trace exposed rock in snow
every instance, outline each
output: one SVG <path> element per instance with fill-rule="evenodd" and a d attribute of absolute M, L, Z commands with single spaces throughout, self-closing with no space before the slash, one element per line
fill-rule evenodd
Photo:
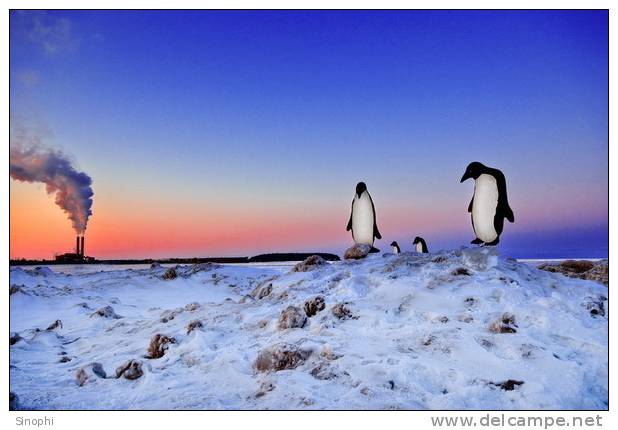
<path fill-rule="evenodd" d="M 315 269 L 321 266 L 325 266 L 329 264 L 325 259 L 318 255 L 312 255 L 304 260 L 304 261 L 297 264 L 292 268 L 292 272 L 307 272 Z"/>
<path fill-rule="evenodd" d="M 167 280 L 172 280 L 177 278 L 177 275 L 176 268 L 170 268 L 166 270 L 161 277 L 162 279 Z"/>
<path fill-rule="evenodd" d="M 19 399 L 17 395 L 13 392 L 10 392 L 9 397 L 9 410 L 18 410 L 19 408 Z"/>
<path fill-rule="evenodd" d="M 10 287 L 10 295 L 17 294 L 15 293 L 22 292 L 23 294 L 23 285 L 20 286 L 20 285 L 11 284 Z"/>
<path fill-rule="evenodd" d="M 147 352 L 146 358 L 153 359 L 160 358 L 164 356 L 165 352 L 168 348 L 168 345 L 176 343 L 175 339 L 162 334 L 157 334 L 153 336 L 148 347 Z"/>
<path fill-rule="evenodd" d="M 369 244 L 356 244 L 346 250 L 344 254 L 344 260 L 353 259 L 361 259 L 366 257 L 370 252 L 372 248 Z"/>
<path fill-rule="evenodd" d="M 264 298 L 270 295 L 272 291 L 273 285 L 270 279 L 268 280 L 263 282 L 258 285 L 251 293 L 251 297 L 252 297 L 259 300 Z"/>
<path fill-rule="evenodd" d="M 278 324 L 278 328 L 281 330 L 292 328 L 302 328 L 306 324 L 307 318 L 298 307 L 294 306 L 289 306 L 282 311 L 279 317 Z"/>
<path fill-rule="evenodd" d="M 94 362 L 80 368 L 76 373 L 76 379 L 79 386 L 83 386 L 86 382 L 95 380 L 99 378 L 107 378 L 106 372 L 105 372 L 101 363 Z"/>
<path fill-rule="evenodd" d="M 516 333 L 517 326 L 515 323 L 515 316 L 509 313 L 504 313 L 500 318 L 492 322 L 489 327 L 489 331 L 496 333 Z"/>
<path fill-rule="evenodd" d="M 114 319 L 118 319 L 122 318 L 121 316 L 115 313 L 114 309 L 110 306 L 109 305 L 101 308 L 92 313 L 91 316 L 97 316 L 105 318 Z"/>
<path fill-rule="evenodd" d="M 46 330 L 49 331 L 54 330 L 58 328 L 63 328 L 62 321 L 58 319 L 56 320 L 48 326 Z"/>
<path fill-rule="evenodd" d="M 337 303 L 332 309 L 332 311 L 333 315 L 339 319 L 348 319 L 359 318 L 355 316 L 354 316 L 352 312 L 348 307 L 348 303 Z"/>
<path fill-rule="evenodd" d="M 192 312 L 200 308 L 200 304 L 196 302 L 193 302 L 188 304 L 184 307 L 185 312 L 186 311 Z"/>
<path fill-rule="evenodd" d="M 142 362 L 138 360 L 131 359 L 126 362 L 122 365 L 117 368 L 115 374 L 116 372 L 116 378 L 124 377 L 124 378 L 129 380 L 133 380 L 137 379 L 143 375 Z"/>
<path fill-rule="evenodd" d="M 558 264 L 550 263 L 543 264 L 539 266 L 539 269 L 562 274 L 569 277 L 596 281 L 604 284 L 608 287 L 609 277 L 609 269 L 608 260 L 603 260 L 595 262 L 584 260 L 567 260 Z"/>
<path fill-rule="evenodd" d="M 201 321 L 199 320 L 191 320 L 187 326 L 187 334 L 189 334 L 195 329 L 203 327 L 203 325 Z"/>
<path fill-rule="evenodd" d="M 22 337 L 17 333 L 11 332 L 9 341 L 10 345 L 13 345 L 22 340 Z"/>
<path fill-rule="evenodd" d="M 325 309 L 325 301 L 322 296 L 318 296 L 305 302 L 303 306 L 305 313 L 307 317 L 311 317 L 315 315 L 319 312 Z"/>
<path fill-rule="evenodd" d="M 311 351 L 302 349 L 294 345 L 284 343 L 273 346 L 260 352 L 254 363 L 255 368 L 259 372 L 279 371 L 287 369 L 293 369 L 302 364 L 311 353 Z"/>

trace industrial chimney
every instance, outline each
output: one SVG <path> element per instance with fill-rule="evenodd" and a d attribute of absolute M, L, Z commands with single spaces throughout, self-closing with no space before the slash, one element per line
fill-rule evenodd
<path fill-rule="evenodd" d="M 80 239 L 78 235 L 76 238 L 76 254 L 79 255 L 80 253 Z"/>
<path fill-rule="evenodd" d="M 81 243 L 80 254 L 83 258 L 84 254 L 84 236 L 81 237 Z"/>

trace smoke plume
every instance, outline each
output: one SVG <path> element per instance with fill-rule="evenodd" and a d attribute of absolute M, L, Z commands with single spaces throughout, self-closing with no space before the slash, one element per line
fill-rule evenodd
<path fill-rule="evenodd" d="M 86 228 L 89 217 L 92 213 L 91 209 L 93 201 L 92 178 L 85 173 L 76 171 L 70 160 L 61 152 L 41 145 L 38 138 L 30 138 L 22 133 L 11 131 L 10 142 L 10 177 L 19 181 L 45 183 L 47 194 L 55 194 L 55 202 L 68 216 L 77 234 L 83 234 Z"/>

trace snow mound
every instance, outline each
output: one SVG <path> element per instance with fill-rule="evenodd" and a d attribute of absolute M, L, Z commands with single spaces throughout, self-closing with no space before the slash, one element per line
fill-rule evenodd
<path fill-rule="evenodd" d="M 11 295 L 10 391 L 19 399 L 18 408 L 53 409 L 606 409 L 608 404 L 608 288 L 599 282 L 567 277 L 499 256 L 494 248 L 469 248 L 437 253 L 370 254 L 364 259 L 312 265 L 307 272 L 284 266 L 209 265 L 174 267 L 176 277 L 163 279 L 165 267 L 68 275 L 43 268 L 33 270 L 11 269 L 10 285 L 19 285 L 20 293 Z M 101 369 L 115 369 L 115 377 L 102 377 Z M 114 314 L 104 311 L 91 318 L 94 309 L 104 310 L 113 307 Z M 63 323 L 51 330 L 41 330 L 57 320 Z"/>

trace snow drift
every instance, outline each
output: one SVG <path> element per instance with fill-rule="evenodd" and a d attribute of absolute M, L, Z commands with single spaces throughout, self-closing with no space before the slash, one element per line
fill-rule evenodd
<path fill-rule="evenodd" d="M 608 352 L 607 287 L 597 282 L 564 277 L 509 259 L 499 258 L 493 250 L 480 248 L 428 254 L 371 255 L 365 260 L 306 265 L 294 271 L 290 266 L 262 266 L 206 265 L 177 267 L 173 278 L 163 276 L 168 268 L 157 266 L 149 269 L 75 274 L 56 273 L 48 269 L 12 269 L 10 372 L 12 392 L 18 396 L 20 408 L 44 409 L 590 409 L 608 408 Z"/>

